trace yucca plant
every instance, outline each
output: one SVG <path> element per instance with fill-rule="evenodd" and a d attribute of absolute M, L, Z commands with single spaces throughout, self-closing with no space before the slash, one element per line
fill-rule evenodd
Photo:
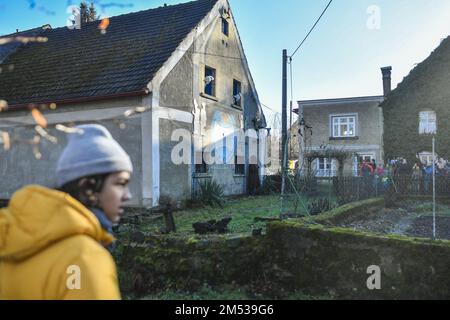
<path fill-rule="evenodd" d="M 198 201 L 204 205 L 214 207 L 218 207 L 223 208 L 225 203 L 224 194 L 224 190 L 222 186 L 214 181 L 211 180 L 200 183 L 200 188 L 198 197 Z"/>

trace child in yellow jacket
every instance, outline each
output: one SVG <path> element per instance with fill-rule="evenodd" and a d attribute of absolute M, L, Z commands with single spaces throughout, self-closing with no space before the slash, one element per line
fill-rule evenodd
<path fill-rule="evenodd" d="M 77 127 L 77 132 L 69 135 L 69 141 L 58 162 L 56 173 L 59 189 L 50 189 L 39 186 L 27 186 L 14 194 L 7 208 L 0 210 L 0 299 L 29 300 L 52 300 L 69 299 L 98 300 L 121 299 L 120 295 L 115 264 L 111 255 L 107 249 L 114 241 L 111 231 L 113 224 L 118 223 L 123 212 L 123 205 L 131 199 L 128 185 L 133 168 L 129 157 L 119 144 L 115 141 L 107 129 L 99 125 L 84 125 Z"/>

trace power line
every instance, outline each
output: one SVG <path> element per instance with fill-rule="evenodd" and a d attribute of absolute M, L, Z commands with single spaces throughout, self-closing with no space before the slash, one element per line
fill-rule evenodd
<path fill-rule="evenodd" d="M 266 105 L 264 103 L 260 102 L 262 106 L 276 114 L 279 114 L 279 112 L 275 111 Z"/>
<path fill-rule="evenodd" d="M 290 81 L 291 95 L 290 112 L 290 127 L 292 127 L 293 113 L 294 102 L 293 93 L 293 70 L 292 63 L 292 59 L 291 57 L 289 61 L 290 67 Z"/>
<path fill-rule="evenodd" d="M 289 62 L 290 66 L 290 80 L 291 96 L 291 103 L 293 103 L 293 73 L 292 68 L 293 70 L 292 65 L 292 57 L 291 57 Z"/>
<path fill-rule="evenodd" d="M 298 51 L 304 43 L 315 28 L 316 26 L 331 4 L 333 0 L 330 0 L 328 4 L 325 8 L 322 13 L 313 26 L 306 36 L 294 52 L 291 56 L 291 60 L 294 56 Z"/>
<path fill-rule="evenodd" d="M 241 57 L 228 56 L 217 54 L 203 52 L 197 51 L 190 51 L 194 54 L 198 54 L 211 56 L 224 58 L 236 60 L 240 60 L 244 61 L 245 60 Z M 175 49 L 178 51 L 188 52 L 191 50 L 189 49 Z"/>

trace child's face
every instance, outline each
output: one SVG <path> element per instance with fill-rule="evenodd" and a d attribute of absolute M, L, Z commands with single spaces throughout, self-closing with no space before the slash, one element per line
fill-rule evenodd
<path fill-rule="evenodd" d="M 120 220 L 120 216 L 124 213 L 123 207 L 125 203 L 131 199 L 131 195 L 129 189 L 129 181 L 131 176 L 129 172 L 125 171 L 121 171 L 123 172 L 114 173 L 108 176 L 106 179 L 102 190 L 99 194 L 99 206 L 104 212 L 106 216 L 112 223 L 117 224 Z"/>

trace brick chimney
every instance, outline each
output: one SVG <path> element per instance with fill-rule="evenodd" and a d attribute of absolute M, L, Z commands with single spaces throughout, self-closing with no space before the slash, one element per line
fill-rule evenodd
<path fill-rule="evenodd" d="M 385 98 L 391 91 L 391 75 L 392 67 L 390 66 L 386 67 L 381 68 L 382 73 L 383 77 L 383 92 Z"/>

